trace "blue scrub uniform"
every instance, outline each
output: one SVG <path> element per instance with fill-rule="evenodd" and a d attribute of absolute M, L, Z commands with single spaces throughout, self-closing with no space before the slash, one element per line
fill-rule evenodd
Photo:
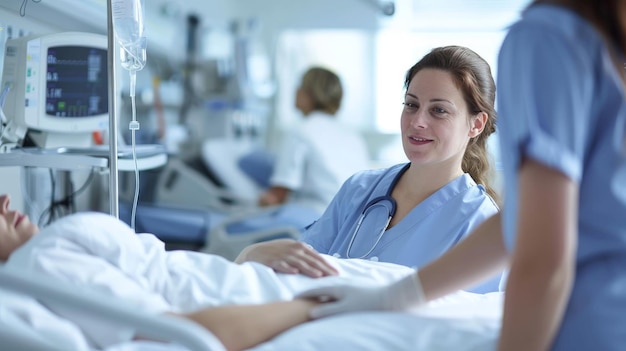
<path fill-rule="evenodd" d="M 500 143 L 505 180 L 505 204 L 503 210 L 503 230 L 507 247 L 511 250 L 514 244 L 518 195 L 518 168 L 523 157 L 531 158 L 565 174 L 579 184 L 578 223 L 578 245 L 576 275 L 574 286 L 561 327 L 552 350 L 624 350 L 626 346 L 626 97 L 615 63 L 595 29 L 572 11 L 552 5 L 536 5 L 525 11 L 521 20 L 511 28 L 502 46 L 499 58 L 498 94 Z M 623 56 L 616 59 L 620 65 L 626 61 Z"/>
<path fill-rule="evenodd" d="M 460 241 L 484 220 L 497 213 L 498 207 L 482 186 L 477 185 L 469 175 L 465 174 L 452 181 L 411 210 L 401 221 L 384 232 L 375 246 L 376 241 L 384 226 L 386 218 L 370 218 L 361 226 L 348 254 L 348 250 L 361 212 L 369 201 L 377 197 L 386 195 L 394 179 L 405 165 L 401 164 L 389 168 L 359 172 L 346 181 L 325 212 L 303 235 L 302 240 L 312 246 L 319 252 L 343 258 L 361 258 L 389 262 L 417 268 L 421 267 L 438 257 Z M 471 289 L 475 292 L 488 292 L 498 290 L 499 276 Z"/>

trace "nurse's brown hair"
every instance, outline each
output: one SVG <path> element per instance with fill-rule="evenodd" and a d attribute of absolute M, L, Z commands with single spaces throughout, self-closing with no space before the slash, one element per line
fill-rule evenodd
<path fill-rule="evenodd" d="M 481 57 L 469 48 L 458 46 L 446 46 L 433 49 L 419 61 L 407 72 L 405 80 L 406 89 L 415 75 L 421 70 L 427 68 L 443 70 L 451 74 L 457 87 L 463 94 L 469 112 L 472 116 L 481 112 L 485 112 L 488 116 L 484 129 L 480 134 L 469 141 L 462 160 L 462 168 L 464 172 L 469 173 L 476 183 L 483 185 L 488 193 L 496 202 L 500 203 L 499 196 L 492 185 L 494 174 L 491 158 L 487 148 L 487 138 L 496 131 L 496 122 L 497 116 L 494 105 L 496 88 L 489 64 Z"/>

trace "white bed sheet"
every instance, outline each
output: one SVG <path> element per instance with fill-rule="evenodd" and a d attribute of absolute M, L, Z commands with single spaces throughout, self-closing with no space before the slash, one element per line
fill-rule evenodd
<path fill-rule="evenodd" d="M 247 351 L 319 351 L 323 350 L 366 351 L 491 351 L 496 349 L 496 343 L 500 328 L 501 309 L 503 293 L 493 293 L 482 295 L 460 292 L 436 301 L 421 309 L 409 312 L 365 312 L 341 315 L 310 322 L 287 331 L 270 341 L 252 348 Z M 105 351 L 187 351 L 183 348 L 175 345 L 158 344 L 147 342 L 131 342 L 109 348 Z"/>
<path fill-rule="evenodd" d="M 360 350 L 434 351 L 441 350 L 468 351 L 487 351 L 494 350 L 500 327 L 503 293 L 477 294 L 460 292 L 433 302 L 423 308 L 407 312 L 363 312 L 336 316 L 310 322 L 294 328 L 263 344 L 250 349 L 250 351 L 275 351 Z M 0 291 L 0 328 L 11 336 L 21 335 L 27 339 L 51 342 L 62 349 L 66 348 L 74 350 L 92 350 L 76 325 L 53 314 L 31 298 Z M 185 351 L 185 348 L 177 345 L 142 341 L 134 341 L 111 346 L 105 351 Z"/>
<path fill-rule="evenodd" d="M 0 331 L 0 344 L 2 349 L 16 349 L 11 340 L 23 339 L 32 341 L 34 350 L 35 345 L 58 345 L 60 349 L 75 350 L 89 350 L 88 343 L 78 327 L 74 324 L 57 316 L 33 298 L 4 290 L 0 289 Z"/>
<path fill-rule="evenodd" d="M 327 260 L 341 271 L 339 276 L 313 279 L 298 275 L 277 274 L 267 267 L 254 263 L 234 265 L 219 257 L 190 252 L 164 253 L 161 244 L 153 236 L 128 234 L 128 229 L 102 216 L 75 217 L 49 229 L 45 237 L 41 234 L 34 238 L 31 247 L 40 249 L 33 255 L 24 254 L 6 264 L 6 268 L 20 269 L 32 264 L 32 270 L 76 282 L 88 282 L 96 289 L 141 306 L 141 300 L 148 301 L 146 293 L 134 283 L 134 273 L 142 272 L 141 286 L 148 286 L 154 301 L 162 300 L 173 310 L 187 310 L 209 305 L 258 303 L 290 299 L 301 291 L 317 287 L 346 283 L 373 285 L 387 284 L 414 272 L 409 268 L 393 264 L 360 260 L 341 260 L 327 255 Z M 421 309 L 406 313 L 371 312 L 331 317 L 299 326 L 252 350 L 257 351 L 280 350 L 456 350 L 492 350 L 499 331 L 502 296 L 498 293 L 483 295 L 460 292 L 436 301 Z M 0 310 L 7 314 L 0 321 L 1 327 L 12 328 L 13 323 L 9 312 L 17 314 L 23 328 L 32 327 L 34 332 L 41 332 L 54 316 L 40 308 L 13 309 Z M 131 342 L 110 347 L 109 351 L 162 349 L 163 345 Z M 84 258 L 71 260 L 81 250 L 111 253 L 95 263 Z M 72 349 L 81 349 L 73 328 L 69 327 L 58 339 L 73 343 Z M 82 227 L 76 221 L 87 221 L 95 228 L 89 234 L 75 229 Z M 58 241 L 72 243 L 72 251 L 65 253 Z M 121 274 L 103 267 L 121 267 L 125 273 Z M 70 268 L 70 261 L 78 265 L 77 269 Z M 111 280 L 120 286 L 111 289 Z M 0 307 L 8 300 L 0 297 Z M 48 246 L 55 250 L 40 250 Z M 128 291 L 138 291 L 136 296 Z"/>
<path fill-rule="evenodd" d="M 281 351 L 294 350 L 303 351 L 326 350 L 393 351 L 487 351 L 494 350 L 499 332 L 502 307 L 503 293 L 493 293 L 482 295 L 462 292 L 435 301 L 419 310 L 408 312 L 365 312 L 340 315 L 307 323 L 292 329 L 280 335 L 269 342 L 250 349 L 250 351 Z"/>

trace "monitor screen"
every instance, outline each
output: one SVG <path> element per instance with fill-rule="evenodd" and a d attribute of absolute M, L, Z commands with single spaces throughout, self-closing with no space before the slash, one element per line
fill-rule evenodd
<path fill-rule="evenodd" d="M 106 72 L 107 56 L 107 51 L 102 49 L 77 46 L 54 46 L 47 49 L 46 95 L 46 114 L 52 116 L 74 118 L 88 116 L 100 115 L 107 112 L 108 107 L 107 94 L 108 89 Z"/>

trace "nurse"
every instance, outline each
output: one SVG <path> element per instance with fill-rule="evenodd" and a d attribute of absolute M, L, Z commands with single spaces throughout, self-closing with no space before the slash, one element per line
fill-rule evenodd
<path fill-rule="evenodd" d="M 235 262 L 257 261 L 285 273 L 300 273 L 314 278 L 337 273 L 318 253 L 323 253 L 345 258 L 357 258 L 391 262 L 411 267 L 420 267 L 433 260 L 465 238 L 468 233 L 485 219 L 498 212 L 496 193 L 490 184 L 491 169 L 487 149 L 487 138 L 495 131 L 496 113 L 494 109 L 495 87 L 489 65 L 478 55 L 466 47 L 450 46 L 435 49 L 410 68 L 405 77 L 406 90 L 400 122 L 403 149 L 410 162 L 385 169 L 368 170 L 357 173 L 344 183 L 323 215 L 304 232 L 301 242 L 290 240 L 278 240 L 254 244 L 243 250 Z M 495 278 L 472 290 L 481 292 L 497 290 L 499 279 Z"/>
<path fill-rule="evenodd" d="M 499 54 L 499 92 L 501 153 L 505 172 L 505 202 L 502 213 L 486 221 L 464 242 L 416 274 L 383 289 L 363 289 L 356 287 L 337 287 L 308 292 L 309 296 L 328 295 L 336 298 L 334 302 L 314 311 L 313 317 L 360 309 L 399 309 L 415 306 L 459 289 L 510 263 L 499 350 L 623 350 L 626 342 L 626 159 L 626 1 L 563 0 L 559 1 L 536 1 L 524 12 L 520 21 L 511 27 Z"/>

